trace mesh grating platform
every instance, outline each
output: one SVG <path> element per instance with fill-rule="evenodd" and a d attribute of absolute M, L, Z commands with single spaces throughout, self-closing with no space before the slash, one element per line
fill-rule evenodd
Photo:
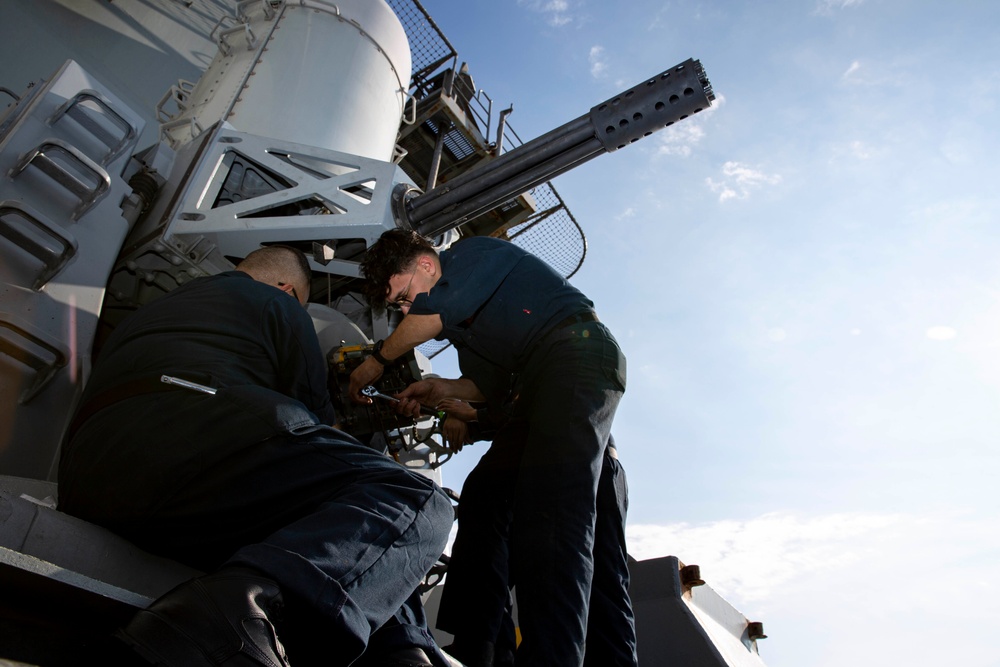
<path fill-rule="evenodd" d="M 587 243 L 582 229 L 550 181 L 535 188 L 532 192 L 540 209 L 526 221 L 508 230 L 506 235 L 513 243 L 542 258 L 564 277 L 569 278 L 577 272 L 582 265 L 586 255 Z"/>
<path fill-rule="evenodd" d="M 387 0 L 387 4 L 393 9 L 402 24 L 410 45 L 412 65 L 412 85 L 418 84 L 449 60 L 457 58 L 457 54 L 450 43 L 421 4 L 415 0 Z"/>

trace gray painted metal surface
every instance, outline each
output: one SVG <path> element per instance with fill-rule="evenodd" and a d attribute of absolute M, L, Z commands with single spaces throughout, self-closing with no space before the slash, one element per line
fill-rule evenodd
<path fill-rule="evenodd" d="M 11 474 L 52 479 L 58 444 L 89 371 L 89 353 L 95 338 L 108 275 L 130 226 L 119 205 L 131 192 L 121 175 L 146 122 L 107 88 L 70 59 L 43 83 L 27 91 L 21 103 L 9 109 L 0 123 L 0 248 L 0 351 L 0 404 L 18 407 L 0 434 L 0 469 Z"/>

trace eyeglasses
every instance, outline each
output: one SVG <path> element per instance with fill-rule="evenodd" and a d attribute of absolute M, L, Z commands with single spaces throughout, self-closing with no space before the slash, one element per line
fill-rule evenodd
<path fill-rule="evenodd" d="M 389 299 L 389 306 L 400 308 L 403 306 L 412 306 L 412 301 L 409 297 L 409 292 L 417 269 L 415 268 L 411 275 L 410 279 L 407 284 L 405 289 L 393 299 Z"/>
<path fill-rule="evenodd" d="M 298 302 L 305 307 L 305 306 L 299 298 L 296 290 L 294 286 L 287 283 L 282 282 L 278 282 L 277 285 L 279 287 L 283 287 L 287 285 L 291 288 L 291 294 L 296 300 Z"/>

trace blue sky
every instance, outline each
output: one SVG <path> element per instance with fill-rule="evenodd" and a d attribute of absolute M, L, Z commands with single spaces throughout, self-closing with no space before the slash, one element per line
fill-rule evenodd
<path fill-rule="evenodd" d="M 759 647 L 768 667 L 1000 665 L 988 637 L 1000 610 L 1000 453 L 1000 299 L 998 201 L 1000 50 L 995 45 L 1000 3 L 849 0 L 746 2 L 535 0 L 423 2 L 496 104 L 514 103 L 513 126 L 527 140 L 576 117 L 607 98 L 692 56 L 702 60 L 719 98 L 713 109 L 556 179 L 557 188 L 589 236 L 588 259 L 573 281 L 592 298 L 629 357 L 629 386 L 613 430 L 630 477 L 629 548 L 640 559 L 670 554 L 699 565 L 707 582 L 770 635 Z M 446 483 L 458 485 L 477 455 L 468 449 L 444 467 Z"/>

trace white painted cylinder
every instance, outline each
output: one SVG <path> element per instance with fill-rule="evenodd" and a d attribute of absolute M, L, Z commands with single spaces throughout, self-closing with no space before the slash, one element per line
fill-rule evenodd
<path fill-rule="evenodd" d="M 382 0 L 306 0 L 300 3 L 289 2 L 270 20 L 260 11 L 253 11 L 249 25 L 250 33 L 232 28 L 222 49 L 192 92 L 189 109 L 180 117 L 194 117 L 202 129 L 222 118 L 235 128 L 253 134 L 390 161 L 406 100 L 411 68 L 410 52 L 405 32 L 393 10 Z"/>

